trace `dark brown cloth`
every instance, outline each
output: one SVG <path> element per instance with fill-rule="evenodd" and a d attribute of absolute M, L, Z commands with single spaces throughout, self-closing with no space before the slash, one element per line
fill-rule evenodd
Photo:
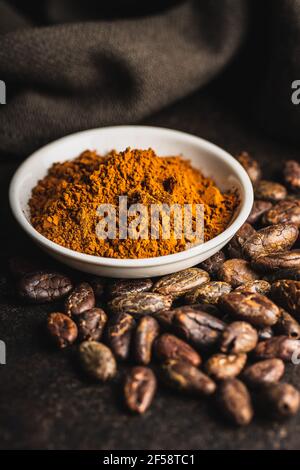
<path fill-rule="evenodd" d="M 231 64 L 247 36 L 251 4 L 246 0 L 226 0 L 168 1 L 161 7 L 164 2 L 135 2 L 131 0 L 103 2 L 89 2 L 61 0 L 45 0 L 37 6 L 37 2 L 0 1 L 0 79 L 5 81 L 7 86 L 7 105 L 0 105 L 0 151 L 18 155 L 23 155 L 54 139 L 75 131 L 106 125 L 135 123 L 205 85 Z M 235 81 L 247 108 L 255 102 L 255 113 L 266 129 L 294 138 L 297 133 L 300 107 L 291 104 L 291 81 L 300 78 L 300 60 L 298 52 L 300 45 L 300 2 L 295 0 L 275 0 L 263 2 L 266 22 L 263 29 L 264 58 L 252 69 L 257 78 L 257 67 L 262 68 L 254 87 L 250 80 L 243 93 L 244 78 Z M 229 87 L 228 93 L 235 95 L 235 87 Z M 147 7 L 143 13 L 139 10 L 140 3 Z M 258 57 L 260 52 L 259 40 L 256 44 Z M 254 99 L 248 102 L 252 91 Z M 255 12 L 260 15 L 260 8 Z"/>

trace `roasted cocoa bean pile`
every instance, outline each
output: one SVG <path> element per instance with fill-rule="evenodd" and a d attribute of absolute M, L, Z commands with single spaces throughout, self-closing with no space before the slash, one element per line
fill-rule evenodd
<path fill-rule="evenodd" d="M 10 262 L 11 271 L 17 281 L 19 298 L 29 303 L 61 302 L 61 310 L 50 313 L 46 325 L 47 333 L 55 348 L 75 347 L 77 360 L 85 374 L 93 381 L 105 382 L 111 380 L 122 382 L 124 402 L 132 413 L 144 413 L 151 405 L 159 383 L 180 393 L 209 400 L 224 416 L 237 425 L 248 425 L 256 412 L 278 419 L 294 415 L 299 409 L 300 395 L 293 385 L 282 382 L 286 363 L 296 364 L 300 356 L 300 185 L 299 181 L 300 165 L 294 161 L 287 161 L 283 169 L 283 181 L 275 182 L 263 179 L 260 165 L 244 151 L 238 158 L 248 173 L 253 185 L 256 198 L 249 218 L 226 247 L 198 266 L 157 279 L 124 280 L 112 280 L 86 276 L 82 282 L 76 284 L 66 275 L 41 268 L 29 260 L 14 257 Z"/>

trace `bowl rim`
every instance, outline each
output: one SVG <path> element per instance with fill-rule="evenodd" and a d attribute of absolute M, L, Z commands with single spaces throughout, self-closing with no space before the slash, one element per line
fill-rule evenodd
<path fill-rule="evenodd" d="M 54 141 L 38 149 L 23 161 L 14 174 L 10 183 L 9 190 L 9 200 L 11 209 L 15 218 L 27 234 L 45 248 L 60 255 L 80 262 L 110 267 L 119 268 L 130 267 L 135 268 L 157 266 L 161 264 L 171 264 L 197 256 L 218 246 L 230 239 L 242 225 L 246 220 L 252 208 L 254 196 L 252 184 L 248 175 L 243 167 L 234 157 L 217 145 L 200 137 L 180 131 L 162 127 L 150 126 L 123 125 L 119 126 L 110 126 L 90 129 L 70 134 Z M 85 134 L 96 134 L 102 131 L 124 130 L 129 129 L 142 132 L 155 131 L 162 132 L 170 136 L 183 138 L 188 142 L 199 145 L 201 148 L 205 148 L 215 154 L 221 160 L 226 162 L 234 171 L 243 189 L 244 195 L 243 199 L 240 204 L 239 213 L 231 224 L 220 234 L 208 241 L 177 253 L 155 257 L 147 258 L 136 258 L 132 259 L 110 258 L 82 253 L 62 246 L 50 240 L 38 232 L 30 223 L 27 219 L 22 209 L 20 200 L 17 197 L 20 178 L 24 170 L 38 158 L 42 158 L 40 154 L 53 148 L 58 144 L 62 144 L 75 138 Z"/>

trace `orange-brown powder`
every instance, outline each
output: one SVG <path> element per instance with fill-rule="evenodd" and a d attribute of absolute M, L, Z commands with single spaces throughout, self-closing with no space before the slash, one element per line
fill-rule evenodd
<path fill-rule="evenodd" d="M 168 239 L 143 239 L 133 240 L 129 238 L 125 239 L 102 240 L 97 237 L 96 228 L 99 218 L 96 211 L 100 204 L 111 204 L 117 207 L 119 202 L 119 196 L 128 196 L 128 204 L 141 203 L 147 206 L 153 204 L 204 204 L 204 236 L 205 242 L 221 233 L 230 222 L 238 202 L 237 197 L 234 193 L 222 193 L 210 178 L 206 178 L 187 161 L 178 156 L 172 157 L 157 157 L 153 150 L 128 149 L 120 153 L 113 151 L 105 156 L 99 156 L 96 152 L 85 151 L 76 159 L 62 163 L 56 163 L 50 169 L 46 177 L 33 189 L 30 201 L 31 221 L 36 230 L 52 241 L 76 251 L 98 256 L 121 258 L 145 258 L 170 254 L 184 250 L 191 245 L 191 240 L 184 237 L 178 240 L 173 235 Z"/>

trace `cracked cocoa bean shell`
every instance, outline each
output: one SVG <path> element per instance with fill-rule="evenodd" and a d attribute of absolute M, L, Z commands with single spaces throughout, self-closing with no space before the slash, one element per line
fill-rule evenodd
<path fill-rule="evenodd" d="M 156 378 L 153 372 L 150 368 L 142 366 L 136 366 L 129 370 L 126 375 L 124 388 L 124 392 L 125 402 L 129 410 L 135 413 L 142 414 L 149 408 L 151 404 L 155 394 L 157 386 Z"/>
<path fill-rule="evenodd" d="M 244 283 L 235 289 L 236 292 L 245 292 L 245 291 L 254 293 L 258 293 L 263 295 L 267 295 L 270 292 L 271 288 L 271 284 L 265 280 L 259 280 L 256 280 Z"/>
<path fill-rule="evenodd" d="M 150 316 L 145 316 L 140 319 L 135 332 L 134 341 L 134 348 L 136 361 L 140 364 L 147 365 L 151 362 L 153 345 L 155 340 L 158 336 L 160 331 L 159 325 L 156 319 Z"/>
<path fill-rule="evenodd" d="M 221 305 L 229 314 L 238 319 L 246 321 L 255 326 L 261 327 L 274 325 L 277 322 L 280 315 L 280 310 L 278 306 L 268 298 L 265 296 L 257 293 L 247 292 L 240 292 L 234 291 L 222 297 L 221 301 Z"/>
<path fill-rule="evenodd" d="M 169 295 L 175 298 L 179 297 L 194 289 L 210 280 L 209 274 L 202 269 L 198 268 L 189 268 L 182 271 L 172 274 L 165 276 L 157 281 L 154 285 L 152 290 L 157 293 L 165 295 Z"/>
<path fill-rule="evenodd" d="M 135 294 L 130 294 L 119 296 L 110 301 L 108 305 L 112 313 L 129 313 L 133 315 L 138 317 L 144 315 L 149 315 L 154 314 L 159 311 L 168 309 L 172 306 L 173 298 L 170 296 L 164 295 L 154 292 L 140 292 Z"/>
<path fill-rule="evenodd" d="M 86 282 L 82 282 L 76 286 L 72 292 L 70 293 L 65 302 L 65 311 L 69 316 L 75 315 L 79 315 L 88 310 L 94 308 L 95 304 L 95 296 L 91 285 Z"/>
<path fill-rule="evenodd" d="M 108 288 L 108 297 L 113 298 L 122 295 L 133 294 L 137 294 L 135 293 L 150 291 L 153 285 L 152 279 L 146 278 L 144 279 L 121 279 L 115 280 L 111 282 Z"/>
<path fill-rule="evenodd" d="M 299 230 L 294 224 L 277 224 L 262 229 L 250 236 L 243 246 L 243 253 L 249 258 L 253 260 L 261 256 L 265 256 L 274 253 L 283 252 L 291 248 L 298 238 Z"/>
<path fill-rule="evenodd" d="M 79 336 L 82 341 L 97 341 L 102 337 L 105 326 L 107 322 L 107 315 L 102 308 L 93 308 L 86 311 L 79 315 L 77 321 Z"/>
<path fill-rule="evenodd" d="M 76 339 L 78 334 L 78 330 L 76 325 L 74 321 L 68 316 L 62 313 L 57 312 L 53 312 L 48 316 L 47 323 L 47 329 L 52 341 L 60 348 L 64 348 L 74 343 Z"/>
<path fill-rule="evenodd" d="M 133 329 L 136 323 L 134 319 L 130 314 L 126 313 L 121 313 L 116 315 L 112 318 L 110 318 L 109 323 L 107 329 L 107 340 L 110 347 L 116 357 L 121 360 L 124 360 L 128 358 L 130 351 L 131 340 Z"/>
<path fill-rule="evenodd" d="M 185 295 L 185 300 L 187 303 L 192 305 L 198 303 L 217 304 L 221 296 L 230 292 L 233 289 L 229 283 L 220 281 L 212 281 L 206 283 Z"/>
<path fill-rule="evenodd" d="M 67 276 L 54 272 L 48 272 L 41 271 L 27 274 L 20 279 L 18 286 L 18 292 L 20 297 L 30 303 L 49 303 L 60 299 L 66 296 L 70 292 L 73 287 L 71 280 Z"/>

